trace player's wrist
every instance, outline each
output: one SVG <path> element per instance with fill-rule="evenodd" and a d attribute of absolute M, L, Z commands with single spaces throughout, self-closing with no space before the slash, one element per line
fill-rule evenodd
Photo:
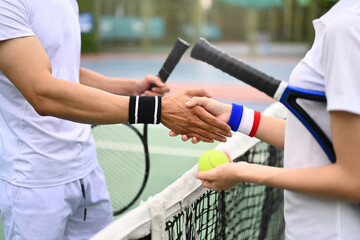
<path fill-rule="evenodd" d="M 152 124 L 159 124 L 161 120 L 162 97 L 158 96 L 152 96 L 154 97 L 146 96 L 130 96 L 129 103 L 129 123 L 135 124 L 139 123 Z"/>
<path fill-rule="evenodd" d="M 229 122 L 232 110 L 232 107 L 234 107 L 230 104 L 224 104 L 224 109 L 223 107 L 224 111 L 223 116 L 225 122 L 227 123 Z"/>
<path fill-rule="evenodd" d="M 231 112 L 228 123 L 232 130 L 234 131 L 238 131 L 251 137 L 255 135 L 259 125 L 261 116 L 261 113 L 252 109 L 246 107 L 242 105 L 240 105 L 233 103 Z"/>

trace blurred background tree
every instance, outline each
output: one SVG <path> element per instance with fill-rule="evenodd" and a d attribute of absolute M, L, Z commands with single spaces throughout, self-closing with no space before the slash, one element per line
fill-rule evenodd
<path fill-rule="evenodd" d="M 255 46 L 262 43 L 295 43 L 310 44 L 315 36 L 312 26 L 312 20 L 320 16 L 335 4 L 336 0 L 207 0 L 78 0 L 82 30 L 82 52 L 113 51 L 111 52 L 137 51 L 146 52 L 163 51 L 173 44 L 175 38 L 180 37 L 192 43 L 201 36 L 211 41 L 238 43 L 245 43 L 249 46 Z"/>

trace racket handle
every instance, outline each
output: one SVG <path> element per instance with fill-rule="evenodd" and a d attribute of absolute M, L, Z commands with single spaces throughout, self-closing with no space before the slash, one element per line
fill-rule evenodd
<path fill-rule="evenodd" d="M 212 45 L 206 40 L 203 38 L 199 38 L 193 48 L 191 52 L 191 56 L 195 59 L 200 60 L 209 64 L 236 78 L 265 93 L 273 98 L 281 82 L 281 81 L 267 75 L 266 74 L 255 69 L 233 57 L 228 55 L 219 49 Z"/>
<path fill-rule="evenodd" d="M 166 82 L 168 78 L 178 63 L 185 52 L 190 46 L 191 45 L 184 40 L 180 38 L 178 38 L 175 43 L 170 53 L 161 68 L 157 75 L 161 80 L 162 82 Z M 151 85 L 149 89 L 150 90 L 157 85 L 151 84 Z"/>

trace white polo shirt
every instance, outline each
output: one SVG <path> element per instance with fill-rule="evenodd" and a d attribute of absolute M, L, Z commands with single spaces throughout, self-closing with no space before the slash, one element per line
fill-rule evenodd
<path fill-rule="evenodd" d="M 327 135 L 331 138 L 329 111 L 336 110 L 346 111 L 360 115 L 360 2 L 356 0 L 341 0 L 327 13 L 319 19 L 313 21 L 316 34 L 313 46 L 292 72 L 289 84 L 307 89 L 325 91 L 327 99 L 327 104 L 301 100 L 301 104 L 320 125 Z M 360 208 L 355 204 L 320 199 L 289 191 L 285 191 L 285 207 L 284 212 L 286 224 L 286 239 L 292 239 L 301 240 L 305 239 L 338 240 L 346 240 L 359 239 L 360 233 Z M 289 113 L 287 117 L 284 162 L 285 168 L 307 168 L 331 164 L 328 158 L 314 138 L 296 117 Z"/>
<path fill-rule="evenodd" d="M 96 152 L 91 134 L 90 126 L 60 119 L 53 117 L 40 117 L 33 108 L 24 98 L 14 85 L 0 71 L 0 179 L 24 187 L 45 187 L 59 185 L 83 177 L 92 171 L 97 165 Z M 44 48 L 52 64 L 52 74 L 56 78 L 79 83 L 80 51 L 81 46 L 78 16 L 78 6 L 76 0 L 2 0 L 0 6 L 0 41 L 27 36 L 36 36 Z"/>

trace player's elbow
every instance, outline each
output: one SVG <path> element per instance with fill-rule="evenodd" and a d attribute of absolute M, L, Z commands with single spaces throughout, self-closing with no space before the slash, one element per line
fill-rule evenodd
<path fill-rule="evenodd" d="M 53 111 L 54 107 L 52 107 L 53 105 L 54 100 L 51 96 L 51 88 L 48 84 L 44 85 L 36 87 L 37 86 L 33 87 L 32 91 L 27 94 L 26 98 L 28 101 L 32 106 L 37 113 L 41 116 L 46 116 L 53 115 Z"/>
<path fill-rule="evenodd" d="M 354 172 L 350 173 L 348 171 L 348 174 L 345 179 L 345 180 L 341 186 L 341 190 L 343 193 L 344 198 L 342 198 L 346 201 L 357 203 L 360 203 L 360 176 L 359 178 L 358 174 L 354 174 Z"/>
<path fill-rule="evenodd" d="M 340 178 L 338 178 L 339 187 L 340 191 L 343 191 L 344 197 L 344 199 L 351 202 L 360 203 L 360 184 L 359 165 L 354 163 L 357 161 L 356 156 L 352 159 L 346 159 L 346 157 L 339 154 L 338 156 L 337 154 L 337 162 L 332 166 L 339 166 L 338 176 L 340 176 Z M 344 163 L 350 163 L 353 162 L 352 164 L 341 164 Z"/>
<path fill-rule="evenodd" d="M 28 100 L 29 102 L 37 113 L 41 116 L 47 116 L 52 115 L 51 112 L 51 108 L 49 107 L 50 103 L 49 105 L 50 100 L 48 98 L 41 96 L 38 95 L 33 97 L 29 100 Z"/>
<path fill-rule="evenodd" d="M 358 176 L 356 183 L 355 182 L 351 192 L 351 200 L 357 203 L 360 203 L 360 179 Z"/>

